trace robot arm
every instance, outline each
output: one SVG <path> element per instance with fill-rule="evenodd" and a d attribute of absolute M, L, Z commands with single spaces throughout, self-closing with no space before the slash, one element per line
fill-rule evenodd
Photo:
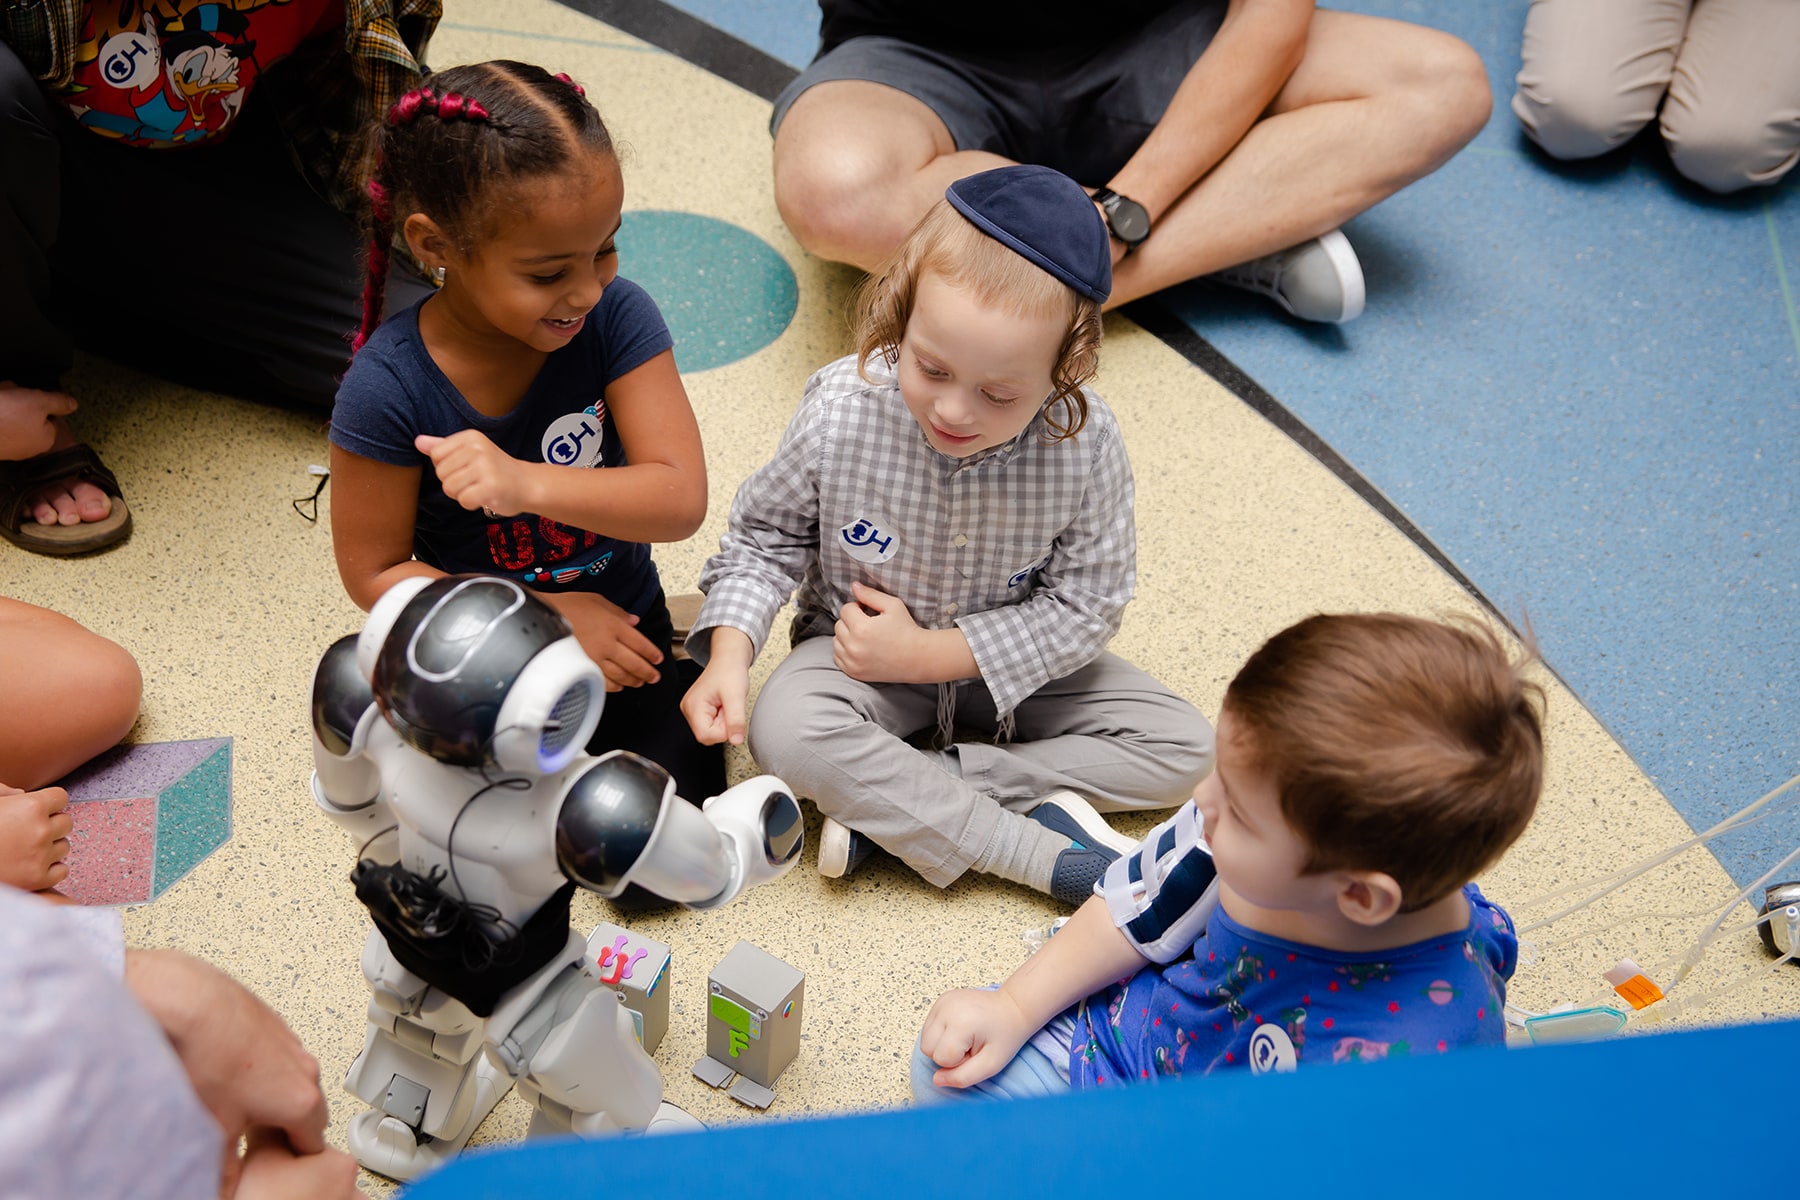
<path fill-rule="evenodd" d="M 725 904 L 747 888 L 777 879 L 797 862 L 804 840 L 800 808 L 785 783 L 772 776 L 758 776 L 709 799 L 699 811 L 675 794 L 673 778 L 660 765 L 626 751 L 613 751 L 573 777 L 562 799 L 557 819 L 556 852 L 564 873 L 580 885 L 611 899 L 635 883 L 663 897 L 703 910 Z"/>
<path fill-rule="evenodd" d="M 380 777 L 374 760 L 365 753 L 369 729 L 380 717 L 369 683 L 357 665 L 357 637 L 353 635 L 339 639 L 326 651 L 315 671 L 311 708 L 314 737 L 315 770 L 310 783 L 316 805 L 355 838 L 364 843 L 393 825 L 393 819 L 380 793 Z"/>

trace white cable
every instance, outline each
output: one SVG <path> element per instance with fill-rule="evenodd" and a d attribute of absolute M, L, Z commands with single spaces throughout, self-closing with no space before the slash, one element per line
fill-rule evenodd
<path fill-rule="evenodd" d="M 1509 907 L 1514 911 L 1521 911 L 1591 887 L 1604 887 L 1600 891 L 1547 917 L 1533 922 L 1517 931 L 1521 935 L 1549 924 L 1595 902 L 1643 874 L 1685 851 L 1750 822 L 1752 816 L 1800 784 L 1800 773 L 1796 775 L 1737 813 L 1730 815 L 1709 829 L 1634 866 L 1601 878 L 1574 884 Z"/>
<path fill-rule="evenodd" d="M 1698 963 L 1719 927 L 1736 904 L 1743 901 L 1790 863 L 1800 859 L 1800 845 L 1751 884 L 1740 892 L 1731 905 L 1726 908 L 1702 934 L 1683 961 L 1674 978 L 1663 990 L 1665 995 L 1681 983 Z"/>

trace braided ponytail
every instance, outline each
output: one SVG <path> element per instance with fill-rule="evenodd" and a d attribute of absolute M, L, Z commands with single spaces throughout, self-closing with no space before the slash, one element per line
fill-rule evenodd
<path fill-rule="evenodd" d="M 381 166 L 378 161 L 376 174 L 370 178 L 367 188 L 371 203 L 371 237 L 368 251 L 365 283 L 362 295 L 362 317 L 360 326 L 351 343 L 352 357 L 361 349 L 378 324 L 385 299 L 385 284 L 389 266 L 389 249 L 394 235 L 391 196 L 380 178 Z"/>

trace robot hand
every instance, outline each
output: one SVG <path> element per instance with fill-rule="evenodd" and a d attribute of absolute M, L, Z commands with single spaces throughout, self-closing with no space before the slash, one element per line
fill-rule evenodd
<path fill-rule="evenodd" d="M 657 764 L 628 752 L 614 750 L 572 779 L 557 816 L 556 847 L 558 862 L 567 877 L 611 899 L 634 882 L 661 896 L 702 910 L 723 905 L 746 888 L 777 879 L 797 862 L 804 842 L 800 808 L 785 783 L 771 776 L 760 776 L 733 787 L 696 810 L 675 794 L 673 778 Z"/>
<path fill-rule="evenodd" d="M 776 880 L 798 861 L 805 837 L 799 807 L 784 781 L 770 775 L 761 775 L 743 782 L 704 802 L 703 813 L 733 845 L 735 870 L 730 885 L 720 899 L 694 907 L 704 908 L 724 903 L 743 890 Z"/>

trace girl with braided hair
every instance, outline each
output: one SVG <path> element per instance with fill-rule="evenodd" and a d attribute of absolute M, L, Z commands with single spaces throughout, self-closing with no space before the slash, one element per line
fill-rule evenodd
<path fill-rule="evenodd" d="M 671 658 L 671 619 L 647 543 L 688 538 L 705 518 L 707 487 L 700 434 L 673 358 L 671 335 L 652 298 L 620 274 L 616 244 L 623 202 L 621 170 L 608 131 L 577 83 L 529 64 L 496 61 L 437 72 L 395 103 L 378 130 L 364 319 L 332 418 L 333 544 L 340 575 L 351 598 L 365 609 L 401 578 L 467 572 L 506 575 L 535 589 L 566 618 L 614 692 L 589 751 L 628 748 L 659 762 L 674 775 L 682 795 L 696 802 L 724 790 L 722 750 L 697 744 L 677 706 L 690 677 Z M 441 281 L 436 293 L 379 324 L 389 248 L 397 237 Z"/>

